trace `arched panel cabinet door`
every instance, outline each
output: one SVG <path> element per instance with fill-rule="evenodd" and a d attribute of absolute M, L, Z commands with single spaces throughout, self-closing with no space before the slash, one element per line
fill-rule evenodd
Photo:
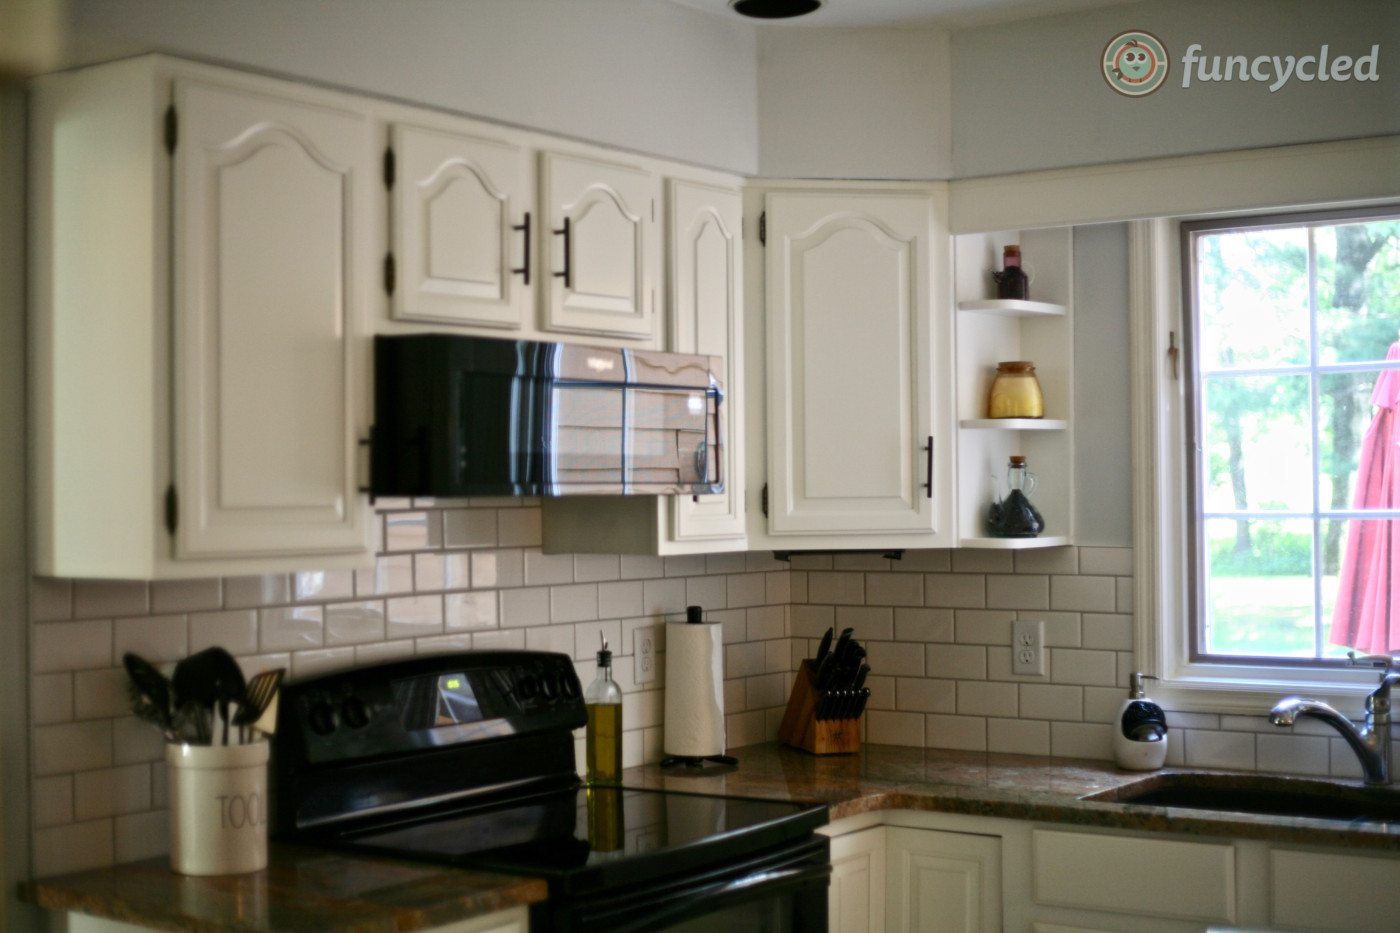
<path fill-rule="evenodd" d="M 527 319 L 537 274 L 533 261 L 530 161 L 525 147 L 504 141 L 436 131 L 397 123 L 391 134 L 395 168 L 392 191 L 395 270 L 392 312 L 396 319 L 518 329 Z"/>
<path fill-rule="evenodd" d="M 671 350 L 715 356 L 723 359 L 724 400 L 720 406 L 720 467 L 725 488 L 722 494 L 671 497 L 673 516 L 671 536 L 675 541 L 714 541 L 727 538 L 742 543 L 745 533 L 743 459 L 739 441 L 743 436 L 742 278 L 742 195 L 737 191 L 673 179 L 670 183 L 668 236 Z"/>
<path fill-rule="evenodd" d="M 950 400 L 946 393 L 948 352 L 946 285 L 940 263 L 937 290 L 931 282 L 931 259 L 946 237 L 935 197 L 927 191 L 798 191 L 771 191 L 766 198 L 766 243 L 769 477 L 768 534 L 777 537 L 884 535 L 876 546 L 930 547 L 951 541 Z"/>
<path fill-rule="evenodd" d="M 653 340 L 657 337 L 657 294 L 659 177 L 641 168 L 545 151 L 541 156 L 541 205 L 548 221 L 540 230 L 544 303 L 542 326 L 545 330 Z"/>
<path fill-rule="evenodd" d="M 181 135 L 174 164 L 174 442 L 176 487 L 181 498 L 174 547 L 178 559 L 363 552 L 369 515 L 358 488 L 356 444 L 365 416 L 356 371 L 364 336 L 368 206 L 373 158 L 369 117 L 309 98 L 283 98 L 234 87 L 180 79 L 174 88 Z"/>

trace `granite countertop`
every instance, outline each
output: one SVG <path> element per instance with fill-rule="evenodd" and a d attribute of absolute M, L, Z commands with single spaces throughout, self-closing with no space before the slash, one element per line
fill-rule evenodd
<path fill-rule="evenodd" d="M 878 810 L 922 810 L 1089 826 L 1400 852 L 1400 823 L 1358 823 L 1136 805 L 1079 799 L 1144 779 L 1144 773 L 1119 771 L 1109 762 L 870 745 L 855 754 L 819 757 L 774 743 L 735 749 L 740 768 L 727 774 L 698 776 L 663 771 L 655 764 L 624 771 L 625 786 L 828 804 L 832 821 Z M 165 857 L 41 880 L 25 886 L 25 898 L 41 907 L 84 913 L 159 929 L 203 933 L 269 933 L 276 930 L 410 933 L 544 899 L 548 890 L 542 881 L 453 868 L 352 855 L 272 843 L 268 869 L 248 875 L 199 878 L 174 874 Z"/>
<path fill-rule="evenodd" d="M 548 892 L 544 881 L 273 843 L 269 846 L 269 865 L 265 870 L 243 875 L 199 877 L 175 874 L 164 857 L 39 880 L 24 886 L 24 898 L 40 907 L 86 914 L 163 930 L 191 933 L 266 933 L 289 930 L 333 933 L 410 933 L 543 900 Z"/>
<path fill-rule="evenodd" d="M 852 755 L 819 756 L 774 743 L 731 750 L 739 760 L 738 770 L 715 776 L 687 776 L 652 764 L 626 771 L 623 779 L 631 786 L 826 803 L 834 820 L 878 810 L 923 810 L 1079 825 L 1400 852 L 1400 824 L 1392 822 L 1348 822 L 1082 800 L 1083 795 L 1107 791 L 1157 775 L 1206 769 L 1167 769 L 1150 773 L 1118 770 L 1112 762 L 876 745 L 867 745 Z M 1211 770 L 1211 774 L 1235 774 L 1245 784 L 1259 775 Z M 1361 782 L 1336 781 L 1360 789 Z"/>

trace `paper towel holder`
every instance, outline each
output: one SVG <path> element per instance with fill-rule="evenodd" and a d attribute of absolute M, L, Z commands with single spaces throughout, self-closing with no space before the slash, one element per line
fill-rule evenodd
<path fill-rule="evenodd" d="M 667 756 L 661 760 L 659 767 L 665 771 L 693 776 L 706 776 L 730 772 L 737 769 L 738 762 L 735 757 L 724 754 L 703 756 Z M 703 607 L 696 605 L 687 606 L 685 622 L 689 624 L 704 624 Z"/>

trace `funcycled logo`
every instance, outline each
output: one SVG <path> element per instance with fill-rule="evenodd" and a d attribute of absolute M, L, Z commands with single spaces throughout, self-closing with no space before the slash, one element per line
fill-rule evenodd
<path fill-rule="evenodd" d="M 1165 81 L 1170 70 L 1170 60 L 1163 43 L 1152 34 L 1139 30 L 1131 30 L 1119 34 L 1109 41 L 1104 50 L 1101 63 L 1103 76 L 1111 88 L 1120 94 L 1131 97 L 1145 96 L 1159 89 Z"/>

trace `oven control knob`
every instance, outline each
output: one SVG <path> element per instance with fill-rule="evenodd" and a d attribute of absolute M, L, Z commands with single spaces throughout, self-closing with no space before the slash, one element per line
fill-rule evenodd
<path fill-rule="evenodd" d="M 572 699 L 577 698 L 581 691 L 577 679 L 566 674 L 560 675 L 560 692 L 565 698 Z"/>
<path fill-rule="evenodd" d="M 307 721 L 312 731 L 319 735 L 328 735 L 336 730 L 338 724 L 336 711 L 327 700 L 317 700 L 311 704 L 307 710 Z"/>
<path fill-rule="evenodd" d="M 363 700 L 356 696 L 349 696 L 341 705 L 341 719 L 349 727 L 353 729 L 363 729 L 369 722 L 369 712 Z"/>
<path fill-rule="evenodd" d="M 559 682 L 557 676 L 551 672 L 545 672 L 539 676 L 541 695 L 547 700 L 554 700 L 559 694 Z"/>
<path fill-rule="evenodd" d="M 523 700 L 529 700 L 534 698 L 539 692 L 539 685 L 537 680 L 532 674 L 521 674 L 518 676 L 516 690 L 517 696 Z"/>

